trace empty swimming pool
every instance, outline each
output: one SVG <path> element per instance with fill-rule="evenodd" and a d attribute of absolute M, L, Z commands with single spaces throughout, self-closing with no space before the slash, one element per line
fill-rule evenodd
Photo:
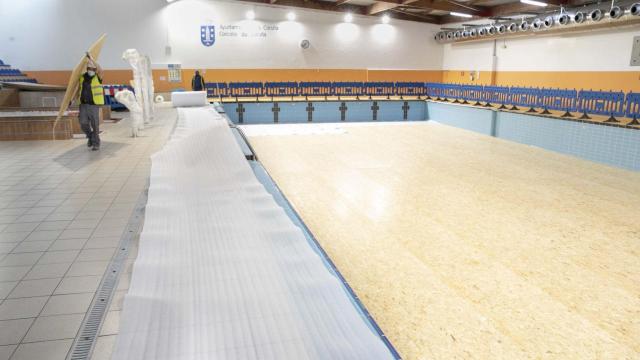
<path fill-rule="evenodd" d="M 373 100 L 369 101 L 319 101 L 269 102 L 249 102 L 227 103 L 223 104 L 224 109 L 230 119 L 235 123 L 251 124 L 282 123 L 321 122 L 325 123 L 346 121 L 351 122 L 382 121 L 410 121 L 425 120 L 427 104 L 423 101 Z"/>

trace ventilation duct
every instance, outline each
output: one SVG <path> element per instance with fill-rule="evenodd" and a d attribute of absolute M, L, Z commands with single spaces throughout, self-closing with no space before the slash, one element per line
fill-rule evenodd
<path fill-rule="evenodd" d="M 542 26 L 542 21 L 538 19 L 532 24 L 533 29 L 535 30 L 539 30 Z"/>
<path fill-rule="evenodd" d="M 596 9 L 592 11 L 589 16 L 590 20 L 595 22 L 600 21 L 603 17 L 603 13 L 601 9 Z"/>
<path fill-rule="evenodd" d="M 603 8 L 604 3 L 590 4 L 572 8 L 563 8 L 537 16 L 531 16 L 516 22 L 512 20 L 500 21 L 490 24 L 484 24 L 456 29 L 449 29 L 439 32 L 436 38 L 439 43 L 474 41 L 506 37 L 520 37 L 530 35 L 538 35 L 590 30 L 640 24 L 640 2 L 636 0 L 623 0 L 608 8 Z M 464 31 L 468 32 L 466 37 Z"/>
<path fill-rule="evenodd" d="M 623 15 L 624 11 L 621 7 L 617 6 L 613 6 L 609 12 L 609 14 L 610 18 L 614 19 L 618 19 L 619 17 Z"/>

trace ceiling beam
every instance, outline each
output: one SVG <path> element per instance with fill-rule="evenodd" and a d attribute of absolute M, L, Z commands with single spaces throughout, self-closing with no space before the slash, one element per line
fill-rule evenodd
<path fill-rule="evenodd" d="M 333 2 L 314 0 L 278 0 L 275 5 L 291 7 L 307 8 L 308 9 L 329 11 L 342 12 L 347 11 L 356 14 L 366 15 L 366 7 L 362 6 L 358 6 L 346 3 L 346 4 L 340 6 Z M 266 4 L 271 4 L 271 0 L 240 0 L 246 2 Z"/>
<path fill-rule="evenodd" d="M 439 24 L 459 23 L 462 21 L 472 21 L 484 19 L 480 16 L 473 16 L 472 18 L 468 18 L 464 19 L 463 18 L 450 15 L 442 15 L 439 20 L 440 20 Z"/>
<path fill-rule="evenodd" d="M 467 13 L 473 15 L 485 15 L 489 13 L 488 8 L 481 6 L 474 6 L 450 0 L 386 0 L 384 1 L 378 1 L 367 9 L 367 14 L 374 14 L 396 8 L 415 8 L 428 10 L 455 11 Z"/>
<path fill-rule="evenodd" d="M 396 14 L 402 14 L 406 17 L 411 18 L 418 18 L 424 20 L 424 21 L 429 23 L 438 24 L 440 23 L 440 19 L 438 16 L 425 14 L 418 14 L 414 13 L 406 12 L 398 8 L 393 8 L 395 9 L 390 10 Z"/>
<path fill-rule="evenodd" d="M 274 5 L 281 6 L 304 8 L 308 9 L 329 11 L 345 13 L 346 12 L 359 15 L 376 15 L 374 14 L 369 14 L 367 6 L 359 6 L 354 4 L 350 4 L 346 2 L 339 2 L 341 3 L 315 0 L 275 0 L 278 2 Z M 435 17 L 422 18 L 413 16 L 406 12 L 401 13 L 395 13 L 393 18 L 401 20 L 405 20 L 417 22 L 439 23 L 439 19 Z M 240 0 L 244 2 L 267 4 L 271 4 L 271 0 Z M 401 2 L 413 2 L 417 0 L 398 0 Z M 381 12 L 375 13 L 380 14 Z"/>
<path fill-rule="evenodd" d="M 385 1 L 377 1 L 373 4 L 368 7 L 367 12 L 370 15 L 372 15 L 395 8 L 414 3 L 419 0 L 389 0 Z"/>
<path fill-rule="evenodd" d="M 514 3 L 509 3 L 495 6 L 490 8 L 489 17 L 497 17 L 516 14 L 521 13 L 542 13 L 546 10 L 548 11 L 550 7 L 540 7 L 517 2 Z M 568 0 L 548 0 L 543 2 L 545 2 L 549 4 L 558 6 L 570 4 Z"/>
<path fill-rule="evenodd" d="M 466 13 L 472 15 L 482 15 L 488 13 L 488 8 L 486 7 L 474 5 L 468 5 L 464 3 L 453 1 L 422 0 L 418 0 L 411 3 L 407 6 L 413 7 L 436 10 L 447 11 L 454 11 Z"/>

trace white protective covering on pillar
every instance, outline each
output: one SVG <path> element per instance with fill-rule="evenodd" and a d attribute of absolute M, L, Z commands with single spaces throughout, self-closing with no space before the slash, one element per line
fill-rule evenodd
<path fill-rule="evenodd" d="M 153 96 L 154 92 L 153 87 L 153 82 L 149 58 L 140 54 L 136 49 L 128 49 L 123 53 L 122 58 L 130 63 L 133 73 L 133 85 L 136 96 L 136 99 L 142 111 L 143 124 L 149 124 L 153 119 Z"/>
<path fill-rule="evenodd" d="M 139 131 L 144 128 L 143 123 L 143 118 L 142 109 L 139 104 L 133 92 L 126 90 L 121 90 L 123 91 L 118 91 L 115 95 L 116 100 L 120 103 L 127 107 L 130 112 L 131 119 L 132 123 L 132 136 L 135 137 L 139 136 Z"/>
<path fill-rule="evenodd" d="M 145 121 L 148 123 L 153 122 L 154 118 L 154 87 L 152 71 L 150 58 L 146 54 L 143 58 L 144 69 L 143 84 L 143 92 L 145 108 L 145 115 L 146 113 Z"/>

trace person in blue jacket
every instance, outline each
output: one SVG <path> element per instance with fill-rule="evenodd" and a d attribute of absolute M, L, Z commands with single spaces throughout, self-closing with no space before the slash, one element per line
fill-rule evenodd
<path fill-rule="evenodd" d="M 192 80 L 192 90 L 195 91 L 204 91 L 205 89 L 205 82 L 204 78 L 200 74 L 198 70 L 196 70 L 194 76 Z"/>

